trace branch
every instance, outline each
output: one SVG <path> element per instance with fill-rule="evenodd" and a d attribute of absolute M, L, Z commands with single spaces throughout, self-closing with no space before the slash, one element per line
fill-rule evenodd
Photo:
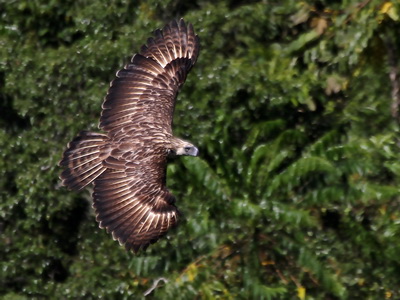
<path fill-rule="evenodd" d="M 159 282 L 162 281 L 165 283 L 169 282 L 168 281 L 166 278 L 162 277 L 159 278 L 155 280 L 154 280 L 153 284 L 149 289 L 144 292 L 144 296 L 146 296 L 153 292 L 154 289 L 157 288 Z"/>
<path fill-rule="evenodd" d="M 392 116 L 396 121 L 400 123 L 399 106 L 400 108 L 400 91 L 399 74 L 397 50 L 392 40 L 387 33 L 384 40 L 386 45 L 387 52 L 388 58 L 388 64 L 390 69 L 389 73 L 390 83 L 391 81 L 392 90 L 391 94 L 392 98 L 391 112 Z"/>

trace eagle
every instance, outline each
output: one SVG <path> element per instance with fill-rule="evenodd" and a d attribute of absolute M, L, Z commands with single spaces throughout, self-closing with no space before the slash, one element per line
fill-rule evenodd
<path fill-rule="evenodd" d="M 178 222 L 179 211 L 175 205 L 175 198 L 166 187 L 166 171 L 168 157 L 181 155 L 198 156 L 199 151 L 193 144 L 176 137 L 172 133 L 173 114 L 177 95 L 189 72 L 197 60 L 199 53 L 199 37 L 195 33 L 192 25 L 181 19 L 172 21 L 161 29 L 157 29 L 147 42 L 125 67 L 116 73 L 116 77 L 112 82 L 103 103 L 99 126 L 102 133 L 83 131 L 69 143 L 58 166 L 64 169 L 60 177 L 63 185 L 72 190 L 81 190 L 90 184 L 94 185 L 92 194 L 94 211 L 100 228 L 104 228 L 116 240 L 127 249 L 136 253 L 154 243 Z"/>

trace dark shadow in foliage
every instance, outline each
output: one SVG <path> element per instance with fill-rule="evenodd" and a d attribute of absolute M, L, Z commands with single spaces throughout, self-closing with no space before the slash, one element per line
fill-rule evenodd
<path fill-rule="evenodd" d="M 55 214 L 52 217 L 48 222 L 43 222 L 42 230 L 48 239 L 57 240 L 57 245 L 61 251 L 69 255 L 76 255 L 79 251 L 77 247 L 80 227 L 82 223 L 87 217 L 88 212 L 91 208 L 87 200 L 77 198 L 69 208 L 67 211 L 59 211 Z"/>
<path fill-rule="evenodd" d="M 14 100 L 11 95 L 8 95 L 4 93 L 0 93 L 0 127 L 5 128 L 6 131 L 11 132 L 17 132 L 23 130 L 29 129 L 30 125 L 29 119 L 26 117 L 21 117 L 18 113 L 13 107 L 13 102 Z M 5 83 L 5 73 L 0 71 L 0 90 L 4 89 Z"/>
<path fill-rule="evenodd" d="M 50 258 L 50 262 L 49 260 L 47 267 L 43 270 L 42 277 L 45 281 L 49 279 L 58 282 L 63 282 L 67 279 L 69 274 L 67 269 L 64 266 L 61 260 L 59 259 L 54 258 Z"/>
<path fill-rule="evenodd" d="M 332 210 L 328 210 L 321 214 L 321 219 L 323 228 L 325 229 L 329 229 L 338 230 L 341 222 L 341 215 L 338 211 Z"/>

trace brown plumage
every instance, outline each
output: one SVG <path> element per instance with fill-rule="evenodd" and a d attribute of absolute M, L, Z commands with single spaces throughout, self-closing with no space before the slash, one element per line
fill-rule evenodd
<path fill-rule="evenodd" d="M 106 133 L 81 132 L 68 146 L 59 165 L 65 168 L 61 175 L 62 183 L 70 189 L 81 190 L 92 182 L 94 185 L 93 204 L 100 227 L 112 233 L 113 238 L 135 252 L 146 248 L 160 238 L 177 222 L 178 212 L 174 204 L 175 199 L 165 186 L 167 157 L 171 155 L 186 155 L 197 156 L 198 150 L 192 144 L 172 136 L 172 122 L 176 96 L 188 73 L 195 63 L 199 53 L 199 37 L 195 34 L 191 24 L 187 24 L 182 20 L 169 23 L 161 30 L 156 30 L 154 36 L 148 39 L 147 44 L 142 47 L 140 53 L 133 56 L 131 62 L 116 74 L 116 78 L 111 84 L 102 106 L 99 128 Z"/>

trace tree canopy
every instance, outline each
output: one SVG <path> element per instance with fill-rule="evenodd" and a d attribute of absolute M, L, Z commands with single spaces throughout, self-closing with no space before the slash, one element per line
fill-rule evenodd
<path fill-rule="evenodd" d="M 0 0 L 0 239 L 1 243 L 0 296 L 5 299 L 64 298 L 140 299 L 146 296 L 162 299 L 398 299 L 400 295 L 400 153 L 399 149 L 400 99 L 399 51 L 400 47 L 400 3 L 394 0 L 302 1 L 192 1 L 168 0 L 160 1 L 98 0 L 56 1 L 32 0 L 14 1 Z M 116 72 L 125 65 L 156 28 L 181 17 L 193 24 L 202 41 L 200 56 L 178 97 L 174 121 L 175 135 L 191 141 L 200 148 L 200 158 L 175 158 L 168 166 L 168 186 L 177 198 L 177 205 L 184 215 L 179 226 L 139 256 L 127 252 L 96 224 L 89 191 L 71 192 L 60 186 L 58 164 L 67 142 L 83 130 L 97 130 L 102 101 Z"/>

